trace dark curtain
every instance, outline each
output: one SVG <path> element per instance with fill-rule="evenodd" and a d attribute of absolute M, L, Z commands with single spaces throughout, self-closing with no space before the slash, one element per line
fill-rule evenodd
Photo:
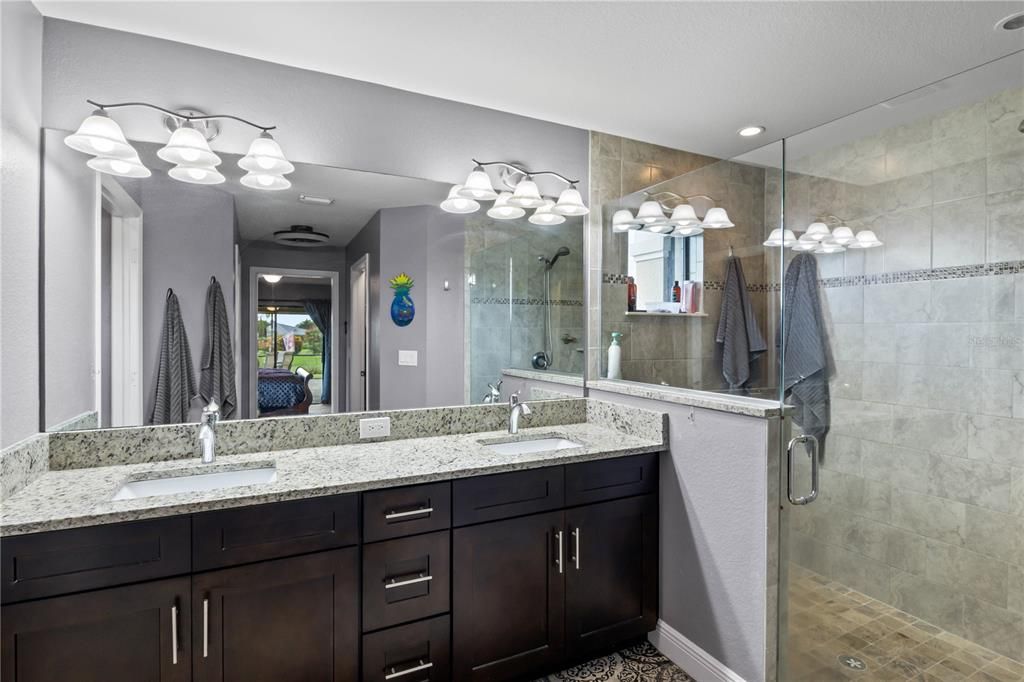
<path fill-rule="evenodd" d="M 322 349 L 321 353 L 323 372 L 320 401 L 325 404 L 331 402 L 331 302 L 323 300 L 305 300 L 304 304 L 305 310 L 322 335 Z"/>

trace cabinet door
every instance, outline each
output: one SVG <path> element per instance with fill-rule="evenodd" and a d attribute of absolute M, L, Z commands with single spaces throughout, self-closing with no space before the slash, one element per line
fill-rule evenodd
<path fill-rule="evenodd" d="M 135 682 L 186 682 L 191 679 L 189 651 L 189 578 L 181 577 L 23 603 L 4 607 L 2 621 L 2 682 L 51 682 L 58 680 L 81 682 L 109 682 L 113 680 L 131 680 Z"/>
<path fill-rule="evenodd" d="M 657 616 L 658 564 L 657 496 L 644 495 L 567 510 L 566 623 L 568 649 L 573 660 L 584 654 L 608 651 L 617 644 L 643 635 L 655 628 Z"/>
<path fill-rule="evenodd" d="M 491 681 L 529 678 L 533 673 L 556 666 L 564 649 L 564 571 L 566 553 L 562 511 L 540 514 L 453 530 L 453 667 L 455 680 Z"/>
<path fill-rule="evenodd" d="M 193 643 L 194 679 L 198 682 L 279 682 L 283 680 L 298 682 L 353 682 L 358 676 L 359 610 L 358 549 L 350 548 L 236 567 L 193 576 Z"/>

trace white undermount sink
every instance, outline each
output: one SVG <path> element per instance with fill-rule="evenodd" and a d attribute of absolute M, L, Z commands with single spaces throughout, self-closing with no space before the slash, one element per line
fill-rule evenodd
<path fill-rule="evenodd" d="M 509 442 L 485 444 L 488 449 L 499 454 L 508 455 L 530 454 L 540 452 L 547 452 L 582 447 L 581 444 L 560 437 L 551 437 Z"/>
<path fill-rule="evenodd" d="M 272 466 L 240 469 L 136 480 L 129 481 L 123 484 L 114 495 L 113 500 L 123 500 L 175 494 L 210 491 L 227 488 L 274 483 L 277 478 L 276 468 Z"/>

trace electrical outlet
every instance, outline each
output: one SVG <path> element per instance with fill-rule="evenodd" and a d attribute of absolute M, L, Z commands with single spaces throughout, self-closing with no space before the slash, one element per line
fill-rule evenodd
<path fill-rule="evenodd" d="M 374 438 L 390 437 L 390 417 L 383 417 L 381 418 L 368 418 L 359 420 L 359 439 Z"/>

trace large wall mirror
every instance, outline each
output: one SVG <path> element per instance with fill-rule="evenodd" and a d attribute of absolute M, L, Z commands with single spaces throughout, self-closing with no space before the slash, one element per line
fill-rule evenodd
<path fill-rule="evenodd" d="M 133 178 L 99 173 L 85 166 L 88 158 L 63 144 L 68 131 L 44 130 L 44 238 L 44 425 L 47 430 L 69 430 L 197 421 L 210 385 L 221 399 L 225 418 L 249 418 L 468 404 L 508 398 L 490 389 L 518 370 L 581 375 L 583 364 L 583 218 L 571 217 L 556 227 L 488 217 L 485 210 L 463 216 L 439 209 L 451 186 L 435 181 L 295 162 L 287 191 L 263 191 L 243 186 L 237 156 L 221 153 L 224 182 L 206 186 L 172 179 L 154 144 L 133 142 L 151 177 Z M 167 353 L 189 354 L 194 387 L 187 378 L 161 375 Z"/>

